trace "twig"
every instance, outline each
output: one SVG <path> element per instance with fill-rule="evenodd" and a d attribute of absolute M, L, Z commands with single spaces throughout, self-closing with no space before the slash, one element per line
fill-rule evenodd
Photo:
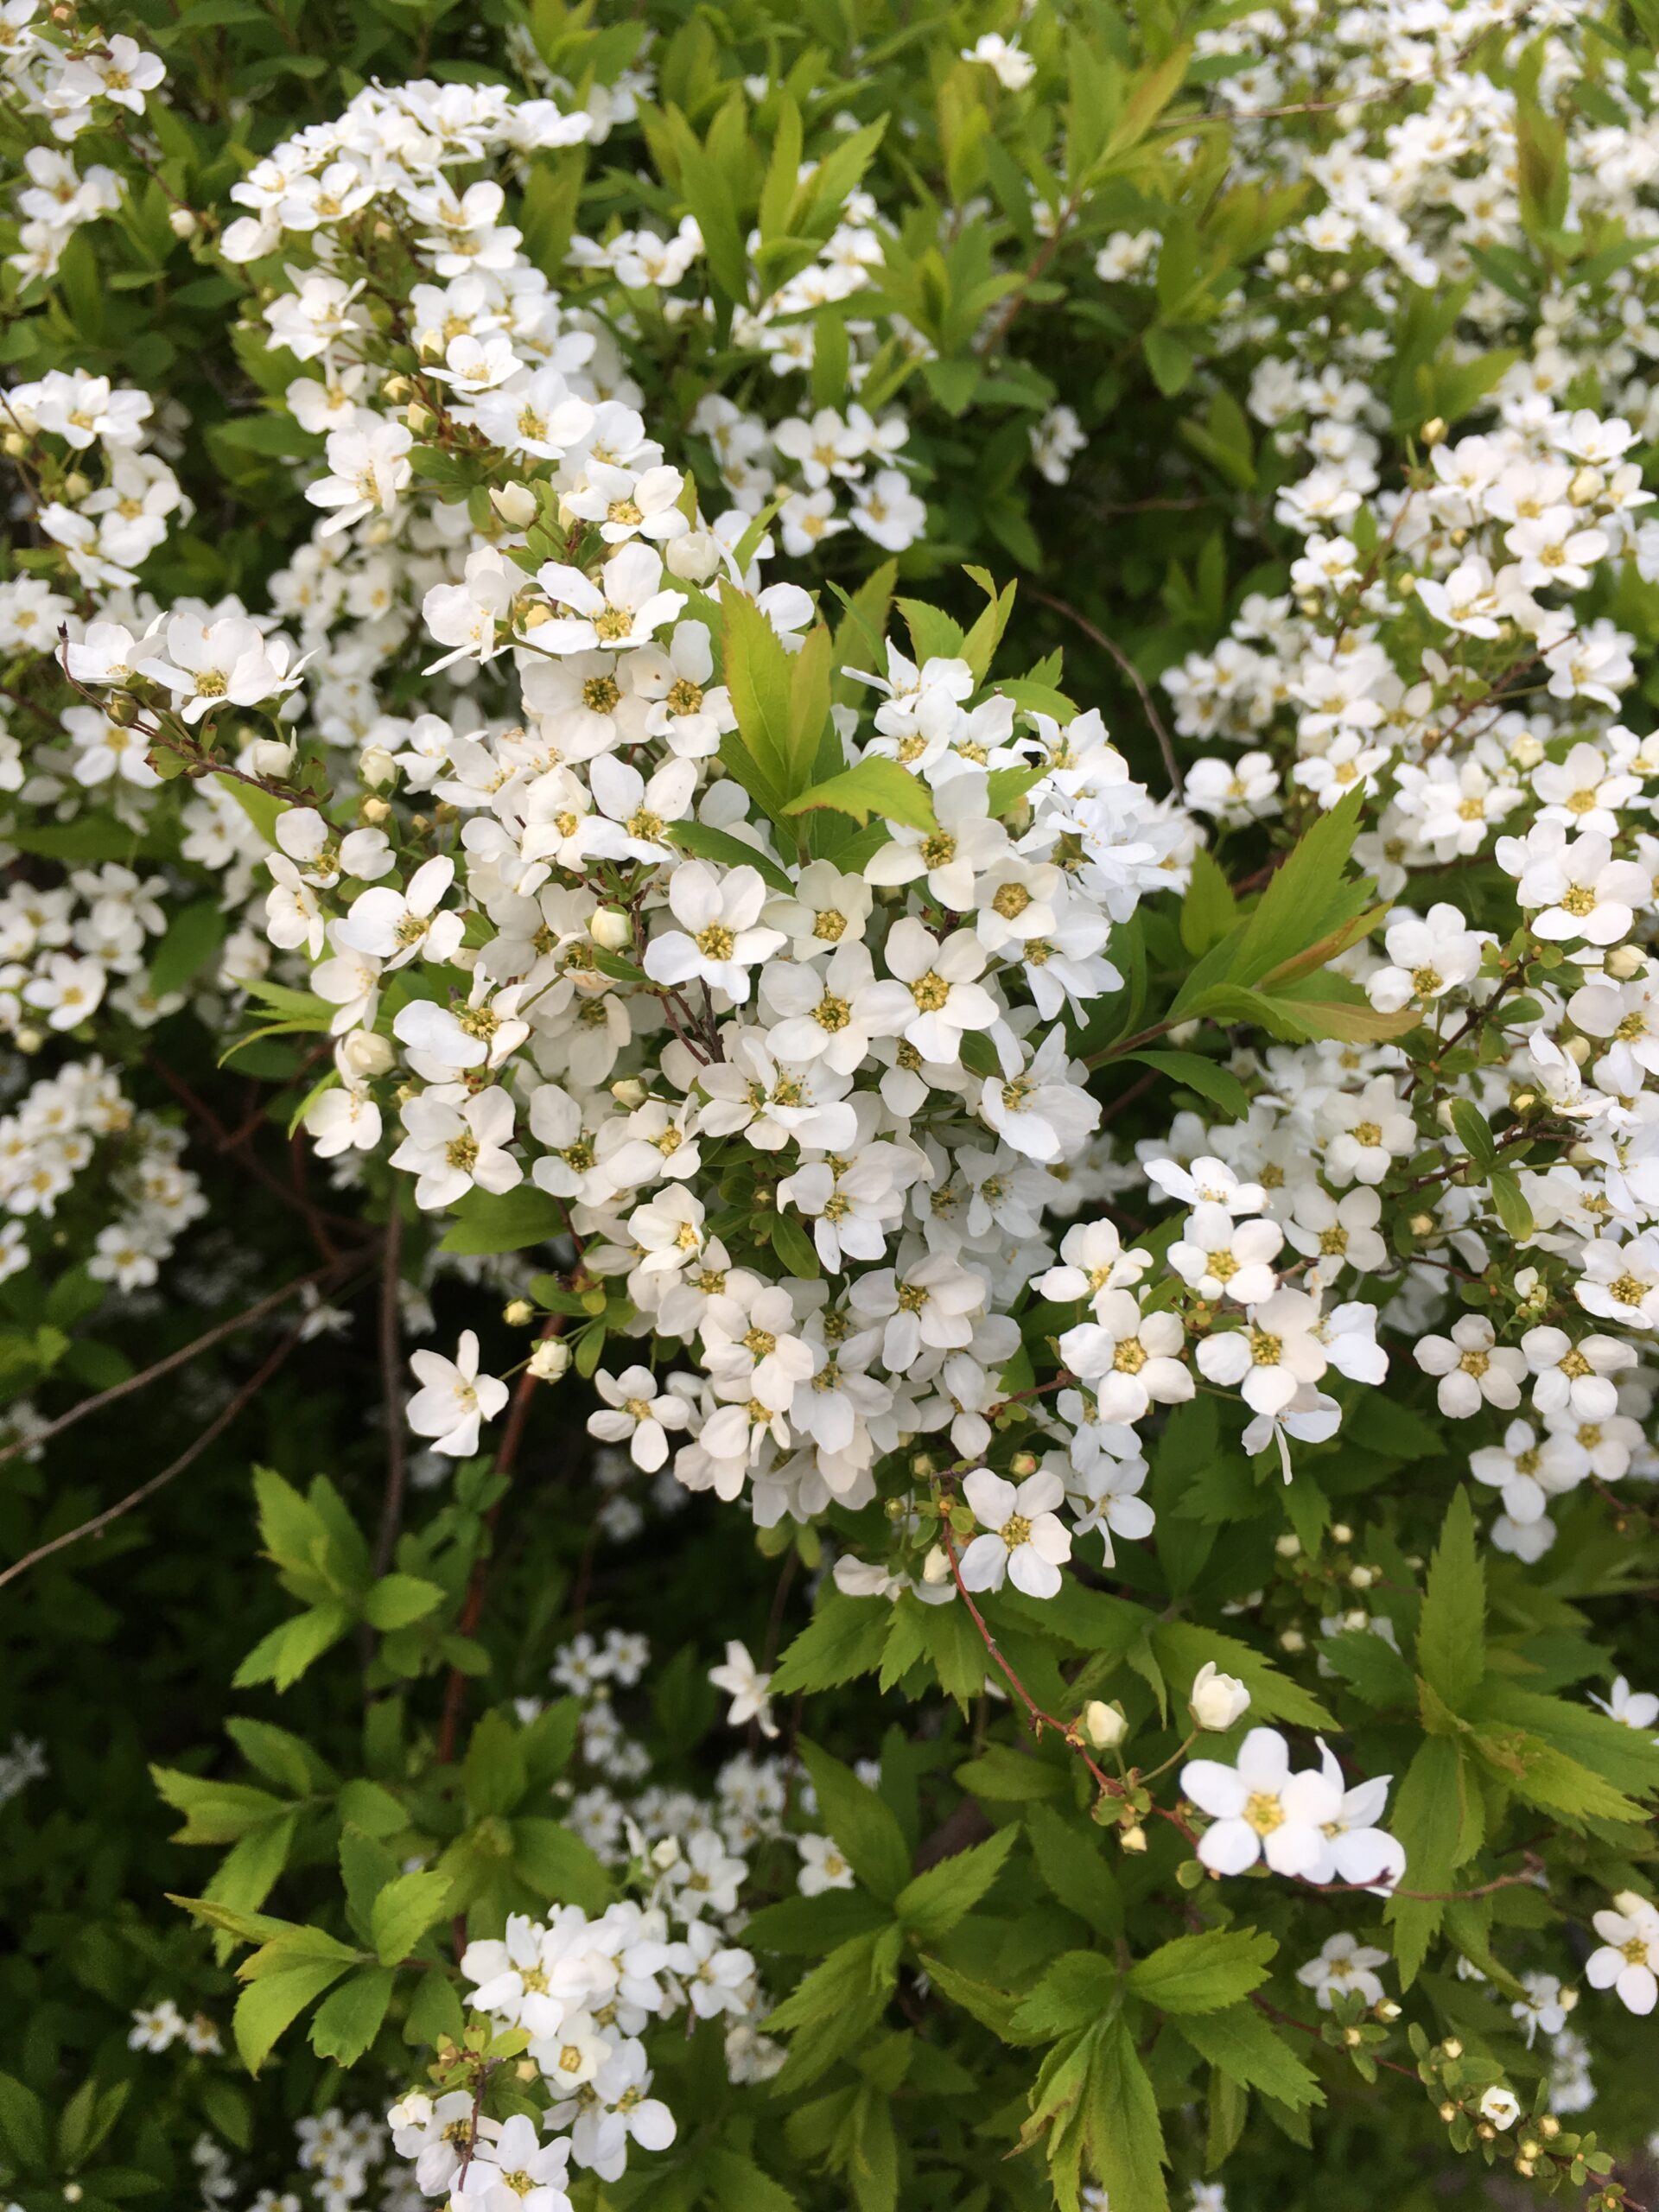
<path fill-rule="evenodd" d="M 149 1499 L 185 1471 L 218 1439 L 271 1378 L 302 1339 L 297 1329 L 283 1340 L 255 1374 L 241 1388 L 194 1443 L 172 1464 L 113 1505 L 83 1523 L 40 1546 L 0 1573 L 0 1587 L 11 1581 L 44 1559 L 103 1529 Z"/>
<path fill-rule="evenodd" d="M 1184 785 L 1173 741 L 1158 710 L 1148 685 L 1130 658 L 1094 623 L 1068 602 L 1039 590 L 1033 594 L 1039 601 L 1071 621 L 1092 642 L 1106 652 L 1133 684 L 1155 738 L 1175 796 L 1183 797 Z"/>
<path fill-rule="evenodd" d="M 516 1462 L 527 1421 L 530 1405 L 539 1379 L 527 1365 L 518 1377 L 495 1460 L 495 1472 L 501 1477 L 511 1473 Z M 467 1676 L 460 1669 L 452 1669 L 447 1683 L 435 1753 L 436 1764 L 448 1764 L 454 1761 L 464 1702 Z M 476 1629 L 482 1612 L 489 1554 L 486 1548 L 474 1562 L 455 1633 L 469 1637 Z M 543 1340 L 563 1332 L 565 1316 L 551 1315 L 540 1333 Z M 493 1534 L 504 1501 L 499 1497 L 486 1516 L 485 1528 Z"/>
<path fill-rule="evenodd" d="M 191 1361 L 218 1341 L 249 1326 L 302 1290 L 335 1271 L 325 1267 L 295 1280 L 236 1316 L 214 1326 L 189 1344 L 137 1374 L 85 1400 L 30 1435 L 0 1448 L 0 1465 L 34 1449 L 91 1414 L 137 1390 Z"/>
<path fill-rule="evenodd" d="M 407 1446 L 404 1423 L 399 1287 L 403 1223 L 395 1190 L 391 1196 L 382 1252 L 378 1327 L 378 1351 L 382 1396 L 387 1433 L 387 1470 L 381 1517 L 376 1543 L 374 1569 L 377 1577 L 384 1574 L 390 1566 L 402 1523 L 407 1478 Z"/>

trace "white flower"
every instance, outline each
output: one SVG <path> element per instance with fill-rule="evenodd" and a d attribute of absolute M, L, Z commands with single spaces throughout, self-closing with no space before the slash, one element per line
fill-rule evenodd
<path fill-rule="evenodd" d="M 1168 1248 L 1168 1262 L 1199 1296 L 1214 1303 L 1225 1298 L 1245 1306 L 1262 1302 L 1273 1294 L 1276 1280 L 1272 1263 L 1284 1243 L 1284 1231 L 1277 1223 L 1260 1217 L 1239 1222 L 1222 1205 L 1200 1203 L 1187 1217 L 1182 1237 Z"/>
<path fill-rule="evenodd" d="M 1449 1337 L 1428 1336 L 1420 1340 L 1414 1349 L 1415 1362 L 1425 1373 L 1438 1377 L 1437 1401 L 1440 1412 L 1452 1419 L 1467 1418 L 1488 1402 L 1503 1410 L 1511 1410 L 1520 1403 L 1521 1385 L 1528 1370 L 1525 1353 L 1512 1348 L 1497 1346 L 1493 1325 L 1483 1317 L 1467 1313 L 1454 1323 Z"/>
<path fill-rule="evenodd" d="M 732 1700 L 727 1724 L 736 1728 L 753 1719 L 758 1720 L 765 1734 L 774 1735 L 777 1732 L 771 1718 L 768 1689 L 771 1675 L 758 1669 L 742 1642 L 734 1639 L 727 1641 L 725 1663 L 709 1671 L 709 1681 Z"/>
<path fill-rule="evenodd" d="M 1214 1662 L 1206 1661 L 1195 1675 L 1189 1697 L 1189 1708 L 1199 1728 L 1214 1732 L 1224 1732 L 1236 1723 L 1250 1704 L 1249 1693 L 1243 1682 L 1236 1678 L 1218 1672 Z"/>
<path fill-rule="evenodd" d="M 504 1147 L 513 1134 L 514 1113 L 512 1097 L 498 1085 L 458 1101 L 431 1091 L 408 1100 L 402 1109 L 407 1136 L 391 1157 L 391 1166 L 404 1167 L 416 1176 L 416 1204 L 425 1211 L 453 1206 L 475 1185 L 498 1196 L 517 1186 L 523 1178 L 522 1167 Z"/>
<path fill-rule="evenodd" d="M 531 632 L 538 651 L 564 653 L 606 649 L 627 651 L 648 644 L 657 630 L 677 617 L 687 603 L 684 593 L 661 589 L 662 558 L 647 546 L 636 541 L 623 545 L 604 565 L 598 585 L 577 569 L 561 563 L 545 563 L 536 578 L 556 604 L 575 610 L 574 613 L 550 619 Z"/>
<path fill-rule="evenodd" d="M 668 900 L 673 916 L 683 926 L 654 937 L 645 950 L 644 967 L 653 980 L 674 986 L 697 979 L 741 1003 L 750 996 L 751 969 L 779 951 L 785 942 L 782 931 L 757 925 L 768 893 L 759 871 L 741 865 L 721 874 L 706 861 L 690 861 L 676 868 L 669 880 Z"/>
<path fill-rule="evenodd" d="M 1633 1692 L 1627 1678 L 1621 1675 L 1615 1679 L 1607 1700 L 1591 1693 L 1591 1701 L 1614 1719 L 1637 1731 L 1645 1732 L 1652 1729 L 1659 1716 L 1659 1695 L 1650 1692 Z"/>
<path fill-rule="evenodd" d="M 1652 2012 L 1659 1998 L 1659 1985 L 1655 1968 L 1659 1966 L 1659 1912 L 1650 1901 L 1630 1891 L 1615 1895 L 1611 1909 L 1595 1912 L 1592 1923 L 1603 1942 L 1603 1947 L 1592 1953 L 1586 1965 L 1586 1979 L 1594 1989 L 1613 1988 L 1626 2009 L 1640 2016 Z"/>
<path fill-rule="evenodd" d="M 851 1890 L 855 1885 L 852 1869 L 831 1839 L 819 1834 L 799 1835 L 794 1840 L 803 1862 L 798 1876 L 798 1886 L 802 1896 L 812 1897 L 831 1889 Z"/>
<path fill-rule="evenodd" d="M 1019 92 L 1030 83 L 1036 73 L 1036 65 L 1022 49 L 993 32 L 982 35 L 973 48 L 962 49 L 962 59 L 990 67 L 1001 83 L 1007 89 Z"/>
<path fill-rule="evenodd" d="M 1200 1371 L 1211 1382 L 1240 1388 L 1246 1402 L 1258 1414 L 1279 1414 L 1288 1409 L 1303 1387 L 1317 1382 L 1325 1370 L 1329 1358 L 1319 1332 L 1320 1316 L 1319 1300 L 1304 1292 L 1286 1288 L 1247 1310 L 1244 1327 L 1215 1333 L 1201 1339 L 1196 1353 Z"/>
<path fill-rule="evenodd" d="M 985 1533 L 975 1537 L 961 1555 L 960 1570 L 964 1586 L 971 1590 L 998 1590 L 1007 1578 L 1029 1597 L 1051 1598 L 1061 1588 L 1060 1564 L 1071 1556 L 1071 1537 L 1054 1510 L 1065 1494 L 1058 1476 L 1043 1470 L 1026 1478 L 1018 1487 L 984 1467 L 968 1475 L 963 1484 L 963 1495 Z"/>
<path fill-rule="evenodd" d="M 634 1463 L 648 1473 L 663 1466 L 668 1456 L 667 1430 L 685 1428 L 691 1418 L 691 1408 L 673 1391 L 661 1391 L 650 1370 L 636 1364 L 614 1377 L 601 1369 L 594 1376 L 594 1388 L 607 1404 L 588 1417 L 588 1432 L 606 1443 L 627 1443 Z"/>
<path fill-rule="evenodd" d="M 454 1362 L 428 1350 L 416 1351 L 410 1362 L 422 1387 L 409 1402 L 405 1417 L 415 1433 L 432 1439 L 434 1450 L 452 1457 L 467 1458 L 477 1452 L 480 1422 L 493 1419 L 505 1405 L 510 1394 L 505 1382 L 479 1371 L 480 1346 L 475 1333 L 468 1330 L 461 1334 Z"/>
<path fill-rule="evenodd" d="M 1389 1953 L 1372 1946 L 1363 1945 L 1351 1932 L 1337 1932 L 1325 1940 L 1319 1955 L 1297 1969 L 1297 1981 L 1313 1991 L 1319 2008 L 1330 2011 L 1338 1995 L 1357 1994 L 1369 2007 L 1382 2000 L 1385 1990 L 1375 1970 L 1389 1963 Z"/>
<path fill-rule="evenodd" d="M 1193 1378 L 1179 1356 L 1185 1344 L 1180 1319 L 1169 1311 L 1143 1314 L 1137 1298 L 1128 1289 L 1102 1292 L 1094 1300 L 1095 1319 L 1065 1332 L 1058 1341 L 1064 1364 L 1093 1389 L 1103 1421 L 1131 1423 L 1143 1419 L 1154 1403 L 1177 1403 L 1194 1395 Z"/>
<path fill-rule="evenodd" d="M 1341 1808 L 1341 1789 L 1318 1769 L 1290 1773 L 1288 1745 L 1277 1731 L 1263 1727 L 1251 1730 L 1243 1741 L 1235 1768 L 1206 1759 L 1188 1762 L 1180 1771 L 1181 1792 L 1212 1820 L 1198 1842 L 1198 1855 L 1204 1865 L 1220 1874 L 1240 1873 L 1262 1859 L 1274 1872 L 1295 1877 L 1317 1866 L 1325 1849 L 1325 1824 L 1337 1817 Z"/>
<path fill-rule="evenodd" d="M 1520 2102 L 1510 2090 L 1499 2085 L 1491 2085 L 1481 2094 L 1478 2108 L 1483 2119 L 1502 2132 L 1512 2126 L 1521 2113 Z"/>

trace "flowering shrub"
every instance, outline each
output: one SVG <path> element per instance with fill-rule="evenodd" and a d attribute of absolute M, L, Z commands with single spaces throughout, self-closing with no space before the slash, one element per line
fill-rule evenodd
<path fill-rule="evenodd" d="M 3 0 L 3 459 L 12 528 L 0 581 L 0 1376 L 7 1636 L 0 2189 L 13 2203 L 559 2212 L 1234 2208 L 1489 2201 L 1491 2177 L 1612 2211 L 1650 2202 L 1659 1697 L 1639 1630 L 1659 1567 L 1659 13 L 1477 0 L 1426 7 L 737 9 L 226 0 L 103 10 Z"/>

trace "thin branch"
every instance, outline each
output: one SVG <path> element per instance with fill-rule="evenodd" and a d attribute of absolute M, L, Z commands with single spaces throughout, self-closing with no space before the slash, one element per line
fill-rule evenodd
<path fill-rule="evenodd" d="M 112 1506 L 72 1529 L 46 1542 L 0 1573 L 0 1586 L 3 1586 L 43 1560 L 92 1535 L 98 1535 L 120 1517 L 141 1505 L 191 1466 L 219 1437 L 273 1376 L 301 1340 L 301 1331 L 291 1332 L 195 1440 L 176 1460 Z"/>
<path fill-rule="evenodd" d="M 85 1400 L 39 1430 L 0 1449 L 0 1465 L 34 1449 L 86 1418 L 194 1360 L 217 1342 L 247 1327 L 335 1270 L 320 1268 L 270 1294 L 242 1313 L 214 1326 L 185 1346 L 133 1376 Z"/>
<path fill-rule="evenodd" d="M 1033 594 L 1038 600 L 1072 622 L 1092 642 L 1107 652 L 1134 686 L 1159 747 L 1166 770 L 1177 798 L 1184 795 L 1184 785 L 1172 738 L 1160 715 L 1149 687 L 1131 658 L 1093 622 L 1068 602 L 1042 591 Z"/>
<path fill-rule="evenodd" d="M 505 1477 L 512 1472 L 521 1446 L 531 1400 L 539 1379 L 527 1364 L 518 1379 L 496 1459 L 495 1472 Z M 452 1669 L 447 1683 L 435 1753 L 437 1764 L 452 1764 L 458 1741 L 467 1677 L 460 1669 Z M 473 1636 L 482 1613 L 489 1554 L 486 1548 L 474 1562 L 455 1632 L 461 1637 Z M 543 1340 L 563 1333 L 566 1316 L 552 1315 L 540 1332 Z M 485 1528 L 493 1535 L 505 1498 L 499 1498 L 486 1516 Z"/>
<path fill-rule="evenodd" d="M 403 1223 L 395 1190 L 391 1197 L 382 1252 L 378 1326 L 378 1352 L 382 1395 L 387 1434 L 387 1473 L 373 1566 L 377 1577 L 384 1574 L 390 1566 L 402 1524 L 407 1480 L 407 1441 L 405 1434 L 399 1291 Z"/>

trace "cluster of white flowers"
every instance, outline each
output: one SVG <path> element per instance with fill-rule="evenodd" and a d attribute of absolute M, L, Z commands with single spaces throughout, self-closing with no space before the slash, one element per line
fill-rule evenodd
<path fill-rule="evenodd" d="M 0 20 L 0 82 L 8 105 L 24 117 L 41 118 L 55 144 L 33 146 L 23 156 L 24 182 L 14 194 L 19 248 L 6 259 L 24 282 L 55 273 L 67 245 L 80 226 L 117 212 L 126 193 L 124 181 L 109 165 L 96 162 L 79 170 L 63 148 L 88 129 L 124 128 L 130 118 L 143 118 L 148 97 L 163 82 L 161 60 L 124 33 L 111 36 L 97 27 L 79 23 L 73 11 L 41 6 L 37 0 L 8 0 Z"/>
<path fill-rule="evenodd" d="M 29 1264 L 27 1224 L 30 1219 L 49 1221 L 94 1161 L 106 1170 L 99 1195 L 117 1213 L 95 1230 L 86 1261 L 90 1274 L 124 1291 L 149 1287 L 186 1228 L 207 1210 L 198 1177 L 181 1161 L 185 1140 L 178 1129 L 148 1113 L 135 1113 L 115 1074 L 95 1057 L 66 1063 L 57 1073 L 35 1082 L 0 1123 L 0 1281 Z"/>

